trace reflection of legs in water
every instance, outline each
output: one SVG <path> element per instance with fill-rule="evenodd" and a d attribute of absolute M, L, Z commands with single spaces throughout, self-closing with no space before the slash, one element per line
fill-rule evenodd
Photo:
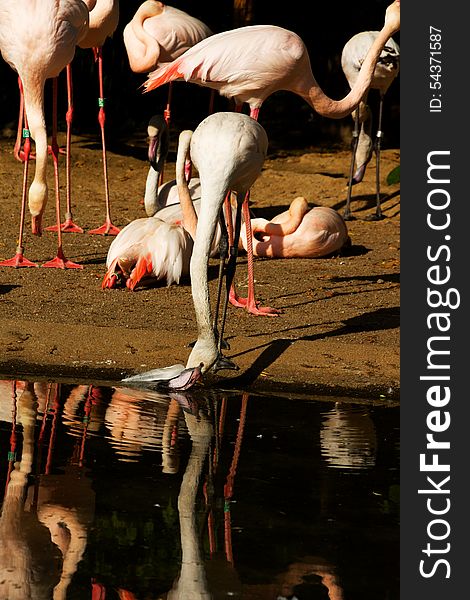
<path fill-rule="evenodd" d="M 180 406 L 177 400 L 173 398 L 169 404 L 166 418 L 163 426 L 162 443 L 162 472 L 164 473 L 173 474 L 178 472 L 179 468 L 178 430 L 178 424 L 180 412 Z"/>

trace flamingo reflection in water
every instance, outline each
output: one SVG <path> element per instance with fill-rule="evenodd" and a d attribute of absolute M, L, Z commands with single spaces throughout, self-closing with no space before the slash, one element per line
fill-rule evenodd
<path fill-rule="evenodd" d="M 65 600 L 70 582 L 85 551 L 87 536 L 87 529 L 91 523 L 94 510 L 94 494 L 88 479 L 78 477 L 73 467 L 67 468 L 64 474 L 36 476 L 34 487 L 27 487 L 33 468 L 35 453 L 35 431 L 38 419 L 38 403 L 33 383 L 25 382 L 18 386 L 20 391 L 18 398 L 15 390 L 13 394 L 12 432 L 17 424 L 22 426 L 21 458 L 15 462 L 7 480 L 0 521 L 0 536 L 2 540 L 0 551 L 0 597 L 12 600 L 23 600 L 27 598 Z M 62 557 L 62 565 L 57 564 L 55 548 L 59 549 Z M 80 504 L 75 503 L 78 495 Z M 43 423 L 47 420 L 44 414 Z"/>
<path fill-rule="evenodd" d="M 113 416 L 122 433 L 128 427 L 139 427 L 144 437 L 149 437 L 145 427 L 150 421 L 132 418 L 132 411 L 139 412 L 148 400 L 156 410 L 161 437 L 162 472 L 173 475 L 179 471 L 178 430 L 189 433 L 192 444 L 178 496 L 178 510 L 182 554 L 179 574 L 165 597 L 169 600 L 203 599 L 224 596 L 241 597 L 253 587 L 242 583 L 235 567 L 231 535 L 231 507 L 239 463 L 244 457 L 242 446 L 246 427 L 249 398 L 247 392 L 241 397 L 231 461 L 225 473 L 221 473 L 225 431 L 229 397 L 204 396 L 183 392 L 172 392 L 171 397 L 147 391 L 138 392 L 124 388 L 109 389 L 92 386 L 75 386 L 65 399 L 57 384 L 47 384 L 43 418 L 38 411 L 38 400 L 33 383 L 19 383 L 15 389 L 10 382 L 0 386 L 13 400 L 11 419 L 13 428 L 22 427 L 21 458 L 14 463 L 6 489 L 0 520 L 1 545 L 0 550 L 0 596 L 15 600 L 33 597 L 39 600 L 64 599 L 86 549 L 88 532 L 94 519 L 95 495 L 89 478 L 84 476 L 84 451 L 86 439 L 95 434 L 104 423 L 111 423 Z M 307 556 L 291 564 L 270 583 L 256 588 L 271 597 L 290 598 L 308 575 L 318 575 L 332 600 L 342 600 L 343 592 L 333 566 L 319 557 Z M 60 419 L 76 438 L 73 454 L 63 473 L 54 473 L 50 463 L 54 456 L 55 431 Z M 94 578 L 90 581 L 92 598 L 102 598 L 107 592 L 105 584 Z M 50 424 L 50 431 L 45 473 L 39 474 L 42 443 L 46 445 L 46 432 Z M 202 550 L 200 516 L 207 517 L 205 532 L 209 543 L 209 558 Z M 121 600 L 136 600 L 138 592 L 122 587 L 115 590 Z M 206 505 L 197 506 L 202 490 Z M 218 532 L 223 532 L 223 543 L 218 547 Z M 220 474 L 224 483 L 222 492 L 218 493 Z M 106 416 L 113 400 L 116 395 L 113 410 Z M 57 549 L 63 559 L 57 562 Z M 40 430 L 35 443 L 35 428 Z M 217 508 L 224 505 L 223 515 Z M 34 470 L 39 475 L 31 479 Z M 121 439 L 130 439 L 126 433 Z"/>

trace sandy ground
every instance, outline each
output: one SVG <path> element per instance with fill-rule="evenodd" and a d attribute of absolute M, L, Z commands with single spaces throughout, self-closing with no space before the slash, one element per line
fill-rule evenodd
<path fill-rule="evenodd" d="M 375 168 L 368 169 L 364 182 L 354 188 L 353 210 L 357 219 L 347 222 L 353 245 L 340 256 L 318 259 L 257 259 L 255 263 L 256 292 L 262 303 L 282 310 L 280 318 L 254 317 L 230 306 L 226 334 L 231 348 L 225 353 L 239 365 L 240 371 L 223 371 L 205 379 L 205 384 L 270 392 L 317 393 L 357 396 L 380 399 L 397 399 L 399 387 L 399 259 L 400 195 L 399 184 L 386 185 L 386 176 L 399 162 L 399 150 L 383 150 L 381 164 L 384 221 L 367 221 L 375 209 Z M 105 272 L 105 259 L 112 237 L 84 234 L 64 234 L 63 243 L 66 258 L 82 265 L 84 269 L 0 268 L 0 372 L 5 375 L 110 381 L 153 368 L 186 361 L 189 351 L 186 345 L 197 337 L 189 281 L 177 286 L 102 291 L 100 283 Z M 326 205 L 343 212 L 350 156 L 346 148 L 331 152 L 311 149 L 298 153 L 270 155 L 252 193 L 253 214 L 269 218 L 286 208 L 297 195 L 305 195 L 311 206 Z M 141 203 L 147 170 L 145 139 L 131 144 L 110 146 L 108 161 L 112 214 L 115 224 L 120 227 L 145 214 Z M 97 138 L 74 137 L 73 144 L 72 195 L 75 221 L 87 231 L 104 223 L 104 200 L 101 153 Z M 0 241 L 0 260 L 13 257 L 17 245 L 22 174 L 22 165 L 13 158 L 13 139 L 0 139 L 1 200 L 3 219 Z M 40 239 L 31 236 L 29 214 L 26 218 L 25 256 L 40 265 L 56 254 L 56 234 L 47 231 Z M 239 292 L 246 290 L 246 257 L 241 255 L 236 279 Z M 51 194 L 44 221 L 46 226 L 55 223 L 54 194 L 51 163 Z M 216 289 L 216 260 L 210 266 L 211 290 Z M 60 171 L 62 199 L 65 205 L 64 157 Z M 174 174 L 173 152 L 165 174 L 167 180 Z"/>

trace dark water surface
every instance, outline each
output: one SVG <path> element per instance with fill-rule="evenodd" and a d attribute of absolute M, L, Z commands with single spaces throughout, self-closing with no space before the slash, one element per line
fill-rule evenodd
<path fill-rule="evenodd" d="M 115 600 L 242 598 L 253 600 L 296 598 L 300 600 L 396 600 L 399 596 L 399 408 L 344 399 L 267 397 L 243 393 L 212 391 L 171 394 L 120 387 L 1 380 L 0 385 L 0 486 L 3 501 L 0 519 L 0 599 L 72 599 Z"/>

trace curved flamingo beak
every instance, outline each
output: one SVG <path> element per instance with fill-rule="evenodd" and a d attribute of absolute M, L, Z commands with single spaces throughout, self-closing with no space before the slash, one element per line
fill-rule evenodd
<path fill-rule="evenodd" d="M 149 138 L 148 157 L 149 162 L 154 169 L 156 170 L 157 166 L 156 162 L 157 162 L 156 152 L 159 140 L 158 136 L 153 136 Z"/>
<path fill-rule="evenodd" d="M 184 369 L 178 376 L 174 378 L 169 381 L 168 386 L 170 389 L 181 390 L 185 390 L 191 387 L 201 378 L 202 374 L 201 370 L 202 368 L 202 362 L 199 366 L 192 368 Z"/>

